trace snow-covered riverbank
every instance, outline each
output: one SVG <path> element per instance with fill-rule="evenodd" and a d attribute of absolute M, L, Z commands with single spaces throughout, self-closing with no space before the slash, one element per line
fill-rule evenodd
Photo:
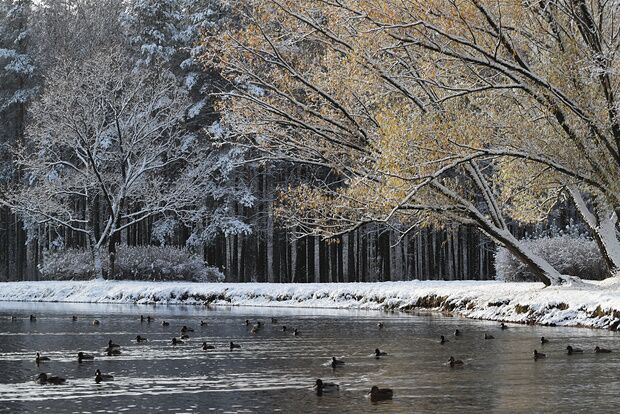
<path fill-rule="evenodd" d="M 0 283 L 0 301 L 84 302 L 95 303 L 119 303 L 216 304 L 237 305 L 375 309 L 408 311 L 417 308 L 452 312 L 466 317 L 515 322 L 617 329 L 620 325 L 620 280 L 616 278 L 601 282 L 587 282 L 574 286 L 544 287 L 537 283 L 513 283 L 470 281 L 443 282 L 439 281 L 386 282 L 380 283 L 290 284 L 249 284 L 107 281 L 51 282 L 22 282 Z"/>

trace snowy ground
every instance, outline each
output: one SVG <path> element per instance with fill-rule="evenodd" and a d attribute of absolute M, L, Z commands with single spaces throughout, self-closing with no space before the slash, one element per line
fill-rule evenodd
<path fill-rule="evenodd" d="M 48 282 L 20 282 L 0 283 L 0 301 L 25 301 L 119 303 L 215 304 L 265 306 L 282 306 L 400 310 L 406 311 L 418 308 L 446 311 L 468 317 L 512 322 L 619 329 L 620 321 L 620 278 L 615 278 L 600 282 L 586 282 L 576 285 L 543 288 L 540 283 L 514 283 L 471 281 L 446 282 L 438 281 L 387 282 L 379 283 L 289 284 L 251 284 L 110 281 Z"/>

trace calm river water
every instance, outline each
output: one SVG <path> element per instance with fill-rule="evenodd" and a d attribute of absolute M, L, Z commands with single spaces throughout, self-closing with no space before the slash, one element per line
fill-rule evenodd
<path fill-rule="evenodd" d="M 618 412 L 620 405 L 620 337 L 618 333 L 576 328 L 551 328 L 513 325 L 502 331 L 495 322 L 475 321 L 437 315 L 413 315 L 358 311 L 267 308 L 218 308 L 174 306 L 0 303 L 0 412 L 107 413 L 128 412 L 219 413 L 368 413 L 462 413 L 467 412 L 506 413 Z M 366 396 L 372 385 L 394 389 L 393 401 L 372 404 Z M 340 383 L 340 392 L 319 397 L 311 389 L 317 378 Z M 32 379 L 42 371 L 67 378 L 66 386 L 37 385 Z M 184 324 L 194 329 L 187 343 L 174 347 L 170 342 Z M 121 346 L 121 356 L 104 356 L 103 350 L 110 339 Z M 94 370 L 115 375 L 114 381 L 95 384 Z M 75 355 L 79 350 L 97 355 L 94 361 L 78 363 Z M 264 328 L 253 336 L 244 321 L 263 321 Z M 451 368 L 445 363 L 451 355 L 466 362 L 463 368 Z M 567 356 L 564 349 L 568 344 L 585 349 L 582 355 Z M 334 371 L 328 363 L 333 355 L 347 363 Z M 545 360 L 533 361 L 532 352 L 535 348 L 548 354 Z M 51 358 L 50 362 L 35 365 L 35 352 Z M 378 360 L 370 356 L 376 347 L 390 354 Z M 593 354 L 595 345 L 615 350 L 610 354 Z M 200 347 L 204 340 L 217 348 L 204 353 Z M 140 315 L 155 317 L 153 323 L 140 323 Z M 148 338 L 148 343 L 136 344 L 136 334 Z M 241 349 L 229 350 L 229 341 L 241 344 Z M 451 341 L 441 346 L 438 337 L 443 334 Z M 545 335 L 551 342 L 541 347 L 539 337 Z M 302 335 L 292 336 L 291 329 L 296 327 Z M 463 332 L 459 337 L 452 336 L 456 328 Z M 484 340 L 485 331 L 496 339 Z M 36 314 L 36 322 L 29 321 L 29 314 Z M 97 327 L 91 323 L 95 318 L 102 322 Z M 271 317 L 278 318 L 277 324 L 271 324 Z M 201 327 L 200 319 L 209 323 Z M 376 326 L 382 320 L 384 329 Z"/>

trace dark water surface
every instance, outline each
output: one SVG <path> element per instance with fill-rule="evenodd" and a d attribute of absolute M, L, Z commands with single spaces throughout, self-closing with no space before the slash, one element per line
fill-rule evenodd
<path fill-rule="evenodd" d="M 432 315 L 412 315 L 357 311 L 265 308 L 217 308 L 174 306 L 0 303 L 0 412 L 75 413 L 160 412 L 183 413 L 306 413 L 380 413 L 546 412 L 618 412 L 620 405 L 620 338 L 617 332 L 574 328 L 551 328 L 514 325 L 502 332 L 495 323 Z M 394 388 L 394 401 L 374 404 L 365 396 L 372 385 Z M 341 384 L 338 394 L 317 397 L 311 388 L 317 378 Z M 40 371 L 67 377 L 67 386 L 40 386 L 32 380 Z M 196 329 L 188 343 L 174 348 L 169 342 L 183 324 Z M 122 356 L 109 357 L 102 354 L 109 338 L 121 345 Z M 257 335 L 251 335 L 244 319 L 261 320 L 265 326 Z M 94 370 L 115 375 L 114 382 L 94 383 Z M 97 354 L 95 361 L 78 364 L 76 354 L 78 350 Z M 451 355 L 466 361 L 463 369 L 453 369 L 444 364 Z M 347 365 L 334 371 L 328 363 L 332 355 L 343 358 Z M 583 355 L 566 356 L 564 349 L 568 344 L 586 349 Z M 37 367 L 33 358 L 38 350 L 52 360 Z M 534 347 L 548 354 L 547 360 L 533 361 L 531 354 Z M 377 346 L 390 354 L 379 361 L 369 356 Z M 282 325 L 301 330 L 301 337 L 280 331 Z M 615 350 L 612 354 L 593 354 L 595 345 Z M 208 353 L 200 350 L 203 340 L 217 347 Z M 140 314 L 153 316 L 157 319 L 150 324 L 140 322 Z M 231 339 L 243 347 L 231 352 L 227 346 Z M 150 341 L 139 345 L 134 339 L 139 333 Z M 441 333 L 451 341 L 443 346 L 437 342 Z M 541 347 L 539 336 L 547 336 L 552 342 Z M 484 331 L 496 336 L 494 340 L 483 340 Z M 456 327 L 464 333 L 460 338 L 452 336 Z M 29 322 L 28 314 L 37 314 L 37 322 Z M 271 325 L 270 317 L 278 317 L 278 325 Z M 171 322 L 169 327 L 161 327 L 162 319 Z M 98 327 L 91 324 L 94 318 L 102 321 Z M 376 328 L 379 321 L 386 323 L 383 330 Z M 200 319 L 207 321 L 209 326 L 200 327 Z"/>

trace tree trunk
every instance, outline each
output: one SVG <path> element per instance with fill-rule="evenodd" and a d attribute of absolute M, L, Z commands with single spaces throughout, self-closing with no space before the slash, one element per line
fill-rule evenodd
<path fill-rule="evenodd" d="M 320 283 L 321 281 L 320 255 L 320 239 L 317 235 L 314 238 L 314 279 L 315 283 Z"/>

